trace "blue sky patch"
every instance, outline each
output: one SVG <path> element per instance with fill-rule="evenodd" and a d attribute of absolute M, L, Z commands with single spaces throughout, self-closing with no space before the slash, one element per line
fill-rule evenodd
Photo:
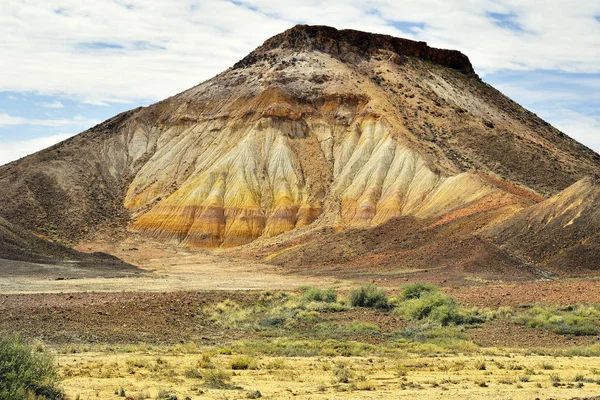
<path fill-rule="evenodd" d="M 88 50 L 106 50 L 104 49 L 112 50 L 122 49 L 126 48 L 122 45 L 117 43 L 101 42 L 87 42 L 85 43 L 81 43 L 77 44 L 77 47 Z"/>
<path fill-rule="evenodd" d="M 486 14 L 494 21 L 494 23 L 498 26 L 502 28 L 517 31 L 523 31 L 522 26 L 518 23 L 516 19 L 516 14 L 509 13 L 511 14 L 490 12 Z"/>
<path fill-rule="evenodd" d="M 0 140 L 23 140 L 59 134 L 76 134 L 119 113 L 141 105 L 146 105 L 149 103 L 135 104 L 111 103 L 106 106 L 86 104 L 71 99 L 58 96 L 49 96 L 18 92 L 0 92 Z"/>
<path fill-rule="evenodd" d="M 395 27 L 397 29 L 404 32 L 412 32 L 416 30 L 423 29 L 425 29 L 425 23 L 418 22 L 402 21 L 390 21 L 391 25 Z"/>
<path fill-rule="evenodd" d="M 521 105 L 570 136 L 596 150 L 600 150 L 600 97 L 600 74 L 567 73 L 553 70 L 539 70 L 535 71 L 501 71 L 484 76 L 484 80 Z"/>
<path fill-rule="evenodd" d="M 258 8 L 258 7 L 248 4 L 244 3 L 246 2 L 235 0 L 230 0 L 230 1 L 233 5 L 238 6 L 244 7 L 252 11 L 256 12 L 260 12 L 260 10 Z"/>
<path fill-rule="evenodd" d="M 133 49 L 136 50 L 166 50 L 166 47 L 159 45 L 157 45 L 147 41 L 136 41 L 134 42 L 133 43 Z"/>

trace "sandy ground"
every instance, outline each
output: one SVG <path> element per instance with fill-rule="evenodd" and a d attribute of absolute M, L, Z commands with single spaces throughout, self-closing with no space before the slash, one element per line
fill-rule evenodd
<path fill-rule="evenodd" d="M 211 387 L 202 376 L 208 372 L 199 366 L 203 363 L 201 354 L 185 354 L 174 352 L 138 351 L 126 354 L 90 353 L 58 356 L 66 392 L 72 396 L 80 395 L 82 399 L 119 399 L 120 389 L 133 398 L 155 398 L 160 390 L 185 398 L 237 399 L 250 398 L 257 391 L 266 399 L 340 399 L 482 399 L 571 399 L 576 397 L 589 398 L 598 394 L 600 386 L 597 382 L 600 358 L 575 358 L 508 355 L 469 357 L 462 356 L 397 358 L 393 357 L 324 357 L 288 358 L 256 357 L 256 370 L 232 371 L 229 365 L 234 356 L 211 355 L 210 360 L 211 365 L 231 377 L 228 389 Z M 340 382 L 335 371 L 342 365 L 350 372 L 348 382 Z M 190 370 L 198 372 L 197 378 L 185 372 Z M 478 369 L 477 364 L 485 364 L 485 370 Z"/>
<path fill-rule="evenodd" d="M 100 268 L 92 269 L 79 268 L 76 263 L 64 263 L 60 265 L 46 265 L 4 260 L 0 260 L 0 293 L 6 294 L 29 293 L 93 292 L 110 292 L 133 291 L 156 292 L 191 290 L 245 290 L 268 289 L 293 289 L 302 285 L 343 287 L 352 284 L 335 278 L 292 275 L 285 268 L 223 256 L 219 253 L 178 247 L 146 241 L 134 237 L 117 242 L 92 242 L 80 244 L 76 249 L 88 252 L 100 251 L 112 254 L 131 264 L 139 267 L 139 271 L 104 271 Z M 20 270 L 28 273 L 19 273 Z"/>

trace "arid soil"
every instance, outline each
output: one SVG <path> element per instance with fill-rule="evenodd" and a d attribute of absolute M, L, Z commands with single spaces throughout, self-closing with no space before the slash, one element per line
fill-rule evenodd
<path fill-rule="evenodd" d="M 49 344 L 137 343 L 168 344 L 192 341 L 207 345 L 224 344 L 235 340 L 257 338 L 260 333 L 252 334 L 247 331 L 225 330 L 210 320 L 209 316 L 204 313 L 203 308 L 229 299 L 241 304 L 256 302 L 261 292 L 244 292 L 203 292 L 150 293 L 89 293 L 53 294 L 0 295 L 0 331 L 19 333 L 26 337 L 40 339 Z M 354 309 L 343 312 L 326 314 L 325 322 L 329 321 L 344 326 L 358 320 L 374 323 L 382 327 L 383 333 L 399 329 L 405 324 L 387 313 L 369 309 Z M 362 341 L 377 342 L 378 335 L 361 337 Z M 297 332 L 302 336 L 302 328 Z"/>
<path fill-rule="evenodd" d="M 539 303 L 569 305 L 584 303 L 600 303 L 600 281 L 596 280 L 558 280 L 560 281 L 528 282 L 513 284 L 497 284 L 455 288 L 447 288 L 446 292 L 465 304 L 490 307 L 503 306 L 513 306 Z"/>
<path fill-rule="evenodd" d="M 566 336 L 539 329 L 530 328 L 508 323 L 506 321 L 494 320 L 477 327 L 467 330 L 468 336 L 475 343 L 483 347 L 499 348 L 522 349 L 543 347 L 554 348 L 567 348 L 571 346 L 584 346 L 593 344 L 599 341 L 600 337 L 578 336 Z"/>
<path fill-rule="evenodd" d="M 0 295 L 0 330 L 20 333 L 27 337 L 37 338 L 53 344 L 94 343 L 176 343 L 184 341 L 198 341 L 205 344 L 218 344 L 249 337 L 247 332 L 232 330 L 225 331 L 213 323 L 202 310 L 206 306 L 230 299 L 242 304 L 256 301 L 261 292 L 257 291 L 186 291 L 166 293 L 131 292 L 105 293 L 61 293 Z M 538 303 L 559 304 L 565 305 L 586 302 L 600 302 L 597 281 L 568 281 L 498 286 L 469 287 L 457 289 L 445 288 L 445 292 L 455 297 L 464 304 L 491 307 Z M 556 347 L 588 344 L 600 338 L 590 337 L 566 337 L 538 329 L 526 328 L 500 321 L 492 321 L 467 331 L 469 337 L 477 343 L 485 347 L 505 347 L 512 348 L 535 347 Z M 325 321 L 346 325 L 358 320 L 376 324 L 386 333 L 402 328 L 406 323 L 388 313 L 367 309 L 352 309 L 344 312 L 325 314 Z M 378 336 L 359 338 L 364 341 L 377 342 Z"/>

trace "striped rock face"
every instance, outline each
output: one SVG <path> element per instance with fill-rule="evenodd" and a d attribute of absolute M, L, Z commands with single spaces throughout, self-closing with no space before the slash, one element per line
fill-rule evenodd
<path fill-rule="evenodd" d="M 348 126 L 340 127 L 320 119 L 294 121 L 265 117 L 256 121 L 230 122 L 220 129 L 220 135 L 228 139 L 212 142 L 208 148 L 201 148 L 189 163 L 194 170 L 177 189 L 136 220 L 134 229 L 159 239 L 170 240 L 196 246 L 233 246 L 246 243 L 262 236 L 270 237 L 310 224 L 325 213 L 338 210 L 336 222 L 352 226 L 378 224 L 394 217 L 409 215 L 420 217 L 437 216 L 482 198 L 498 189 L 471 173 L 443 176 L 432 171 L 423 157 L 394 138 L 393 128 L 383 117 L 361 116 L 353 117 Z M 158 180 L 146 186 L 134 179 L 124 204 L 132 209 L 157 193 Z M 178 135 L 185 142 L 202 142 L 205 136 L 213 136 L 208 122 L 204 128 Z M 174 148 L 190 148 L 182 143 Z"/>
<path fill-rule="evenodd" d="M 157 239 L 193 246 L 226 247 L 241 245 L 262 237 L 271 237 L 316 223 L 348 227 L 377 225 L 396 217 L 445 218 L 501 205 L 511 214 L 540 200 L 540 196 L 506 182 L 499 184 L 498 174 L 489 167 L 503 167 L 502 163 L 477 162 L 473 149 L 464 150 L 461 135 L 480 135 L 479 131 L 509 128 L 514 122 L 501 107 L 491 106 L 485 99 L 485 90 L 464 56 L 454 54 L 461 63 L 444 65 L 424 62 L 421 57 L 446 58 L 446 53 L 439 55 L 404 56 L 394 51 L 420 53 L 420 49 L 376 41 L 378 48 L 364 50 L 356 47 L 352 37 L 338 38 L 339 46 L 326 47 L 320 34 L 293 30 L 277 39 L 272 39 L 226 72 L 190 90 L 156 105 L 160 125 L 152 127 L 155 151 L 138 172 L 127 189 L 124 204 L 135 215 L 130 229 Z M 517 180 L 523 181 L 527 175 L 524 171 Z M 140 132 L 148 131 L 148 126 L 140 126 Z M 529 133 L 525 130 L 520 133 L 525 138 Z"/>

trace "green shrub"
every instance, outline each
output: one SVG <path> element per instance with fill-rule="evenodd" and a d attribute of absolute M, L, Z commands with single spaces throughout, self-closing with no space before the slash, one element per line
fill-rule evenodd
<path fill-rule="evenodd" d="M 386 292 L 384 289 L 378 289 L 375 285 L 369 284 L 370 285 L 363 286 L 353 291 L 350 295 L 350 302 L 352 306 L 376 308 L 381 309 L 385 309 L 389 308 L 389 304 Z"/>
<path fill-rule="evenodd" d="M 336 302 L 338 296 L 336 291 L 332 289 L 309 288 L 306 293 L 303 297 L 304 300 L 309 301 L 332 303 Z"/>
<path fill-rule="evenodd" d="M 424 294 L 429 294 L 438 292 L 438 288 L 432 284 L 418 283 L 412 283 L 405 285 L 401 288 L 402 292 L 401 299 L 404 300 L 408 300 L 420 298 Z"/>
<path fill-rule="evenodd" d="M 422 291 L 420 297 L 403 301 L 398 306 L 396 312 L 407 319 L 417 321 L 427 319 L 433 321 L 438 322 L 444 326 L 461 324 L 465 322 L 465 318 L 461 312 L 459 306 L 453 298 L 437 291 L 431 292 Z"/>
<path fill-rule="evenodd" d="M 58 387 L 59 380 L 53 358 L 41 348 L 36 349 L 15 336 L 0 336 L 0 399 L 20 400 L 25 399 L 64 399 L 64 394 Z"/>

